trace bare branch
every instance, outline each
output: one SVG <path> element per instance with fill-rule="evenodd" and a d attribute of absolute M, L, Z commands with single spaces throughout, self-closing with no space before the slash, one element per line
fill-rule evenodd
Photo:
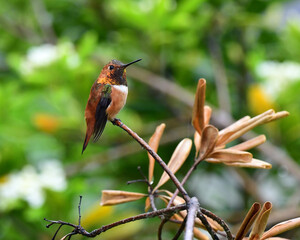
<path fill-rule="evenodd" d="M 208 210 L 200 207 L 202 213 L 209 217 L 215 221 L 220 225 L 222 226 L 227 236 L 227 238 L 228 240 L 232 240 L 234 239 L 229 229 L 229 228 L 225 222 L 220 218 Z"/>
<path fill-rule="evenodd" d="M 169 218 L 163 218 L 159 226 L 158 231 L 158 240 L 162 240 L 162 232 L 163 226 L 166 225 L 164 224 L 168 222 Z"/>
<path fill-rule="evenodd" d="M 189 205 L 187 217 L 186 228 L 185 235 L 184 239 L 187 240 L 192 240 L 194 235 L 193 232 L 195 220 L 197 212 L 199 209 L 199 203 L 196 197 L 192 197 L 189 203 Z"/>
<path fill-rule="evenodd" d="M 77 225 L 62 221 L 56 221 L 45 219 L 44 220 L 49 222 L 51 223 L 46 226 L 48 228 L 53 225 L 55 224 L 70 226 L 74 228 L 73 231 L 65 236 L 64 239 L 69 236 L 77 234 L 92 238 L 97 236 L 106 231 L 110 229 L 118 226 L 124 224 L 135 221 L 148 218 L 152 218 L 158 216 L 167 216 L 172 215 L 178 212 L 178 211 L 185 210 L 186 208 L 186 204 L 181 204 L 170 208 L 166 208 L 155 211 L 150 212 L 141 214 L 131 217 L 115 222 L 111 224 L 105 225 L 100 228 L 94 230 L 90 232 L 86 231 L 82 226 Z"/>
<path fill-rule="evenodd" d="M 80 198 L 78 208 L 79 219 L 78 222 L 78 226 L 81 226 L 81 208 L 82 196 L 80 196 Z"/>
<path fill-rule="evenodd" d="M 172 240 L 177 240 L 179 238 L 183 231 L 186 225 L 187 218 L 185 217 L 181 225 L 176 234 Z"/>
<path fill-rule="evenodd" d="M 197 216 L 205 226 L 210 235 L 212 236 L 213 240 L 219 240 L 218 236 L 216 234 L 213 230 L 205 217 L 202 213 L 200 209 L 199 209 L 197 213 Z"/>

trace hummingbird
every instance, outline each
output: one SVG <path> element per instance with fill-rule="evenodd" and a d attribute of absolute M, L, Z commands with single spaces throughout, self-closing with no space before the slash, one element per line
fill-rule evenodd
<path fill-rule="evenodd" d="M 117 60 L 112 60 L 107 64 L 103 68 L 100 74 L 92 86 L 86 107 L 85 112 L 85 118 L 87 127 L 85 139 L 83 145 L 82 154 L 87 146 L 92 135 L 94 142 L 99 139 L 105 127 L 107 120 L 113 121 L 118 113 L 122 109 L 126 102 L 128 91 L 126 76 L 126 68 L 132 64 L 143 59 L 139 59 L 126 64 L 124 64 Z"/>

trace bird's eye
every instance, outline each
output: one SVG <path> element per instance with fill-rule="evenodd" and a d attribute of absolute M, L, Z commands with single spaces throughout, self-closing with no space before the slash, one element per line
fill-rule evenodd
<path fill-rule="evenodd" d="M 109 70 L 111 70 L 115 68 L 113 67 L 115 66 L 111 65 L 109 66 Z"/>

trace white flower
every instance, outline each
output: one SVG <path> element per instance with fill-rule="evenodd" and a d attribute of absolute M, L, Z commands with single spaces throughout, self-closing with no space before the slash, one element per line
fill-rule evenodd
<path fill-rule="evenodd" d="M 45 162 L 44 162 L 41 167 L 40 179 L 41 185 L 45 188 L 47 188 L 56 191 L 63 191 L 66 187 L 66 183 L 65 174 L 62 166 L 61 163 L 55 160 L 49 160 Z"/>
<path fill-rule="evenodd" d="M 63 191 L 66 187 L 66 179 L 64 171 L 62 166 L 59 161 L 55 160 L 48 160 L 43 162 L 40 167 L 40 173 L 33 166 L 29 165 L 25 166 L 21 171 L 17 173 L 13 173 L 8 176 L 6 181 L 0 185 L 0 209 L 4 209 L 8 206 L 13 202 L 17 200 L 22 199 L 28 202 L 31 207 L 39 207 L 44 203 L 45 199 L 44 188 L 50 189 L 54 191 Z"/>
<path fill-rule="evenodd" d="M 56 61 L 65 57 L 67 64 L 69 68 L 74 68 L 78 66 L 80 62 L 79 56 L 76 52 L 73 44 L 69 42 L 65 42 L 58 45 L 44 44 L 39 46 L 33 47 L 29 49 L 25 58 L 21 64 L 21 73 L 26 74 L 24 75 L 31 74 L 35 69 L 40 67 L 47 66 Z"/>
<path fill-rule="evenodd" d="M 283 90 L 290 84 L 295 81 L 300 79 L 300 64 L 295 62 L 288 61 L 280 63 L 281 62 L 270 61 L 266 61 L 261 63 L 256 67 L 256 72 L 258 76 L 264 80 L 264 88 L 268 94 L 274 97 L 274 98 Z"/>

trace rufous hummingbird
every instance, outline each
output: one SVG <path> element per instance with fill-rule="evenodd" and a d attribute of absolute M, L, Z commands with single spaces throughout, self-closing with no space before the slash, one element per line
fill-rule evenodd
<path fill-rule="evenodd" d="M 107 120 L 113 121 L 115 117 L 124 106 L 127 98 L 128 90 L 126 76 L 126 67 L 141 60 L 139 59 L 126 64 L 124 64 L 117 60 L 112 60 L 107 64 L 103 68 L 100 74 L 94 83 L 91 89 L 87 104 L 85 111 L 85 118 L 87 126 L 86 134 L 83 146 L 82 153 L 83 153 L 87 146 L 91 136 L 94 135 L 94 141 L 97 141 L 100 137 L 105 127 Z"/>

